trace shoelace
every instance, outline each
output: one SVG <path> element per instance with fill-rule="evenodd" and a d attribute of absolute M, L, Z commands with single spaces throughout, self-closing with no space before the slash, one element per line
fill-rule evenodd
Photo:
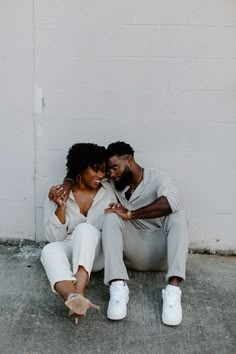
<path fill-rule="evenodd" d="M 115 287 L 111 287 L 111 296 L 112 300 L 116 302 L 120 302 L 123 299 L 124 295 L 123 291 L 121 290 L 123 290 L 122 287 L 124 286 L 117 286 Z"/>
<path fill-rule="evenodd" d="M 174 306 L 178 305 L 179 301 L 179 294 L 169 294 L 169 293 L 165 291 L 164 294 L 165 302 L 166 306 L 171 307 L 176 307 Z"/>

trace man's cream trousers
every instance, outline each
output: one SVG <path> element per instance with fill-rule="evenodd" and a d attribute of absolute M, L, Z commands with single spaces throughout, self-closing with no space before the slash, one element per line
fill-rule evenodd
<path fill-rule="evenodd" d="M 105 260 L 105 277 L 104 281 L 107 285 L 111 280 L 118 279 L 129 280 L 126 268 L 141 271 L 156 270 L 163 271 L 167 269 L 167 279 L 173 276 L 177 276 L 185 280 L 186 263 L 188 248 L 188 230 L 186 218 L 184 212 L 181 210 L 173 213 L 164 218 L 160 218 L 160 227 L 154 226 L 146 229 L 138 220 L 125 221 L 114 213 L 106 215 L 103 226 L 102 237 L 103 249 Z"/>

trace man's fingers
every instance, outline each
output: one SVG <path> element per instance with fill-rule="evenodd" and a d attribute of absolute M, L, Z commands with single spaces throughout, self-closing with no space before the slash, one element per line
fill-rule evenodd
<path fill-rule="evenodd" d="M 112 211 L 111 210 L 110 208 L 106 208 L 105 210 L 104 208 L 104 213 L 106 214 Z"/>
<path fill-rule="evenodd" d="M 118 211 L 113 208 L 108 208 L 104 210 L 104 213 L 107 214 L 111 213 L 115 213 Z"/>
<path fill-rule="evenodd" d="M 121 204 L 117 203 L 111 203 L 108 205 L 110 206 L 108 207 L 113 209 L 121 207 Z"/>

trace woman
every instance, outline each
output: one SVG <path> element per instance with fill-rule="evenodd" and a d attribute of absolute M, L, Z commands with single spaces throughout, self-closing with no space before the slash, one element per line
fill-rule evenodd
<path fill-rule="evenodd" d="M 53 291 L 61 295 L 70 311 L 69 316 L 75 317 L 75 323 L 78 323 L 78 316 L 84 316 L 90 307 L 98 308 L 85 297 L 86 286 L 89 280 L 91 271 L 98 271 L 104 268 L 104 262 L 101 241 L 101 232 L 104 216 L 104 209 L 112 202 L 117 200 L 108 182 L 104 180 L 105 174 L 105 148 L 95 144 L 85 143 L 75 144 L 68 151 L 66 166 L 74 182 L 68 198 L 66 201 L 66 193 L 61 193 L 57 186 L 51 188 L 49 193 L 54 195 L 54 203 L 47 200 L 45 207 L 45 235 L 47 240 L 51 242 L 44 247 L 42 251 L 41 260 L 46 272 Z"/>

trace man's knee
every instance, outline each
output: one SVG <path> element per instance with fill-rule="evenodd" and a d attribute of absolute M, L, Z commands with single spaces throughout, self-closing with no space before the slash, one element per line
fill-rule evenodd
<path fill-rule="evenodd" d="M 167 232 L 168 232 L 171 227 L 175 227 L 182 228 L 187 230 L 188 225 L 187 223 L 187 219 L 184 210 L 180 210 L 178 211 L 168 215 L 165 219 L 165 228 Z"/>
<path fill-rule="evenodd" d="M 102 235 L 103 247 L 105 247 L 109 244 L 113 244 L 123 237 L 123 221 L 118 215 L 114 213 L 111 213 L 106 215 L 104 221 L 102 231 Z"/>

